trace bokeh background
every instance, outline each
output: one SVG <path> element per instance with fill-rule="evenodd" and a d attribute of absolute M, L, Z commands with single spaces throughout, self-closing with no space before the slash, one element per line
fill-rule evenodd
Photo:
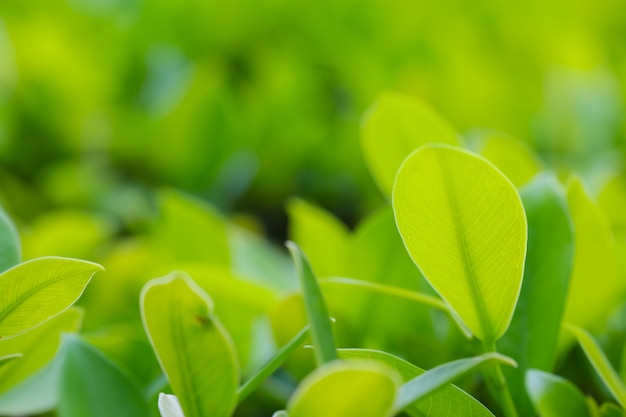
<path fill-rule="evenodd" d="M 521 3 L 486 0 L 416 0 L 235 0 L 226 2 L 181 0 L 51 0 L 44 2 L 0 1 L 0 202 L 19 223 L 30 224 L 46 211 L 69 208 L 104 213 L 121 225 L 120 233 L 138 226 L 150 215 L 150 189 L 167 185 L 191 192 L 229 213 L 252 214 L 270 235 L 279 240 L 285 236 L 285 198 L 298 194 L 328 209 L 352 225 L 384 202 L 365 166 L 359 147 L 359 124 L 363 114 L 382 91 L 391 90 L 413 95 L 431 104 L 462 133 L 484 128 L 497 129 L 532 144 L 550 166 L 562 166 L 609 175 L 621 169 L 624 137 L 624 100 L 626 77 L 626 4 L 621 0 L 532 0 Z"/>

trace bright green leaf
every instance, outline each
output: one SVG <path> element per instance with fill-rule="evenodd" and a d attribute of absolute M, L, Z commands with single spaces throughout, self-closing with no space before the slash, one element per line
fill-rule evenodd
<path fill-rule="evenodd" d="M 119 416 L 150 417 L 150 410 L 146 401 L 139 390 L 126 375 L 121 372 L 116 366 L 93 347 L 74 335 L 66 335 L 63 342 L 62 353 L 62 367 L 61 380 L 59 386 L 59 406 L 58 411 L 60 417 L 102 417 Z"/>
<path fill-rule="evenodd" d="M 25 358 L 0 368 L 0 393 L 6 392 L 23 381 L 42 368 L 53 359 L 61 342 L 61 333 L 78 331 L 82 320 L 82 310 L 72 308 L 32 330 L 10 339 L 0 342 L 0 356 L 13 353 L 21 353 Z"/>
<path fill-rule="evenodd" d="M 518 361 L 519 369 L 505 368 L 503 371 L 521 415 L 530 414 L 531 406 L 524 387 L 524 374 L 529 368 L 551 371 L 554 364 L 558 338 L 565 306 L 574 253 L 572 228 L 564 192 L 556 179 L 550 175 L 540 175 L 520 191 L 527 215 L 529 232 L 528 249 L 521 293 L 509 329 L 498 344 L 498 351 Z"/>
<path fill-rule="evenodd" d="M 171 387 L 179 401 L 186 417 L 220 416 L 230 416 L 235 406 L 239 374 L 235 351 L 231 339 L 213 312 L 213 303 L 207 294 L 185 275 L 175 273 L 167 277 L 153 280 L 144 287 L 141 297 L 143 323 L 162 368 L 168 379 Z"/>
<path fill-rule="evenodd" d="M 509 324 L 520 290 L 525 259 L 527 234 L 525 213 L 518 193 L 509 180 L 490 163 L 483 158 L 466 151 L 445 145 L 426 145 L 406 159 L 398 173 L 393 195 L 393 205 L 398 228 L 409 253 L 426 278 L 475 335 L 487 343 L 492 343 L 504 334 Z"/>
<path fill-rule="evenodd" d="M 21 254 L 19 235 L 13 223 L 0 207 L 0 273 L 16 265 L 20 262 Z"/>
<path fill-rule="evenodd" d="M 308 319 L 310 326 L 310 332 L 318 365 L 332 361 L 337 358 L 337 353 L 329 315 L 327 309 L 323 296 L 316 278 L 306 257 L 295 243 L 291 242 L 287 242 L 287 246 L 292 256 L 294 262 L 301 286 Z"/>
<path fill-rule="evenodd" d="M 591 327 L 604 320 L 618 301 L 617 297 L 620 289 L 624 287 L 616 271 L 616 262 L 615 245 L 608 223 L 604 214 L 593 200 L 589 197 L 580 180 L 574 179 L 569 183 L 567 196 L 575 232 L 575 251 L 574 262 L 565 314 L 565 322 L 586 328 Z M 603 283 L 598 286 L 598 279 Z"/>
<path fill-rule="evenodd" d="M 185 417 L 181 407 L 177 398 L 175 395 L 160 393 L 158 399 L 158 406 L 162 417 Z"/>
<path fill-rule="evenodd" d="M 530 369 L 526 374 L 525 382 L 526 388 L 535 409 L 541 417 L 592 417 L 588 409 L 587 403 L 583 394 L 577 387 L 567 380 L 560 377 L 543 371 Z"/>
<path fill-rule="evenodd" d="M 413 151 L 423 145 L 434 142 L 458 145 L 459 139 L 454 129 L 426 104 L 414 98 L 400 94 L 388 92 L 381 95 L 373 106 L 368 111 L 363 121 L 361 137 L 362 149 L 371 172 L 384 194 L 390 197 L 397 170 L 404 159 Z"/>
<path fill-rule="evenodd" d="M 345 267 L 349 238 L 349 232 L 345 225 L 331 214 L 301 199 L 292 199 L 287 206 L 287 210 L 289 217 L 289 233 L 290 239 L 297 243 L 307 255 L 318 276 L 324 277 L 338 275 L 342 275 Z"/>
<path fill-rule="evenodd" d="M 500 363 L 512 366 L 516 366 L 515 362 L 509 358 L 495 353 L 487 353 L 480 356 L 470 358 L 460 359 L 440 365 L 406 382 L 401 388 L 395 406 L 396 411 L 404 410 L 412 404 L 422 400 L 453 381 L 475 372 L 484 367 L 496 363 Z"/>
<path fill-rule="evenodd" d="M 404 411 L 412 417 L 438 417 L 461 416 L 486 417 L 494 417 L 491 412 L 477 400 L 462 390 L 451 384 L 447 384 L 418 402 L 408 406 Z M 398 357 L 385 352 L 365 349 L 340 349 L 339 353 L 341 358 L 369 361 L 383 364 L 398 372 L 405 383 L 425 373 L 426 371 Z"/>
<path fill-rule="evenodd" d="M 606 356 L 592 336 L 584 329 L 571 325 L 567 325 L 567 329 L 574 335 L 580 344 L 585 354 L 595 370 L 611 393 L 623 408 L 626 406 L 626 388 Z"/>
<path fill-rule="evenodd" d="M 8 365 L 12 363 L 17 359 L 19 359 L 23 357 L 23 353 L 16 353 L 12 354 L 3 356 L 0 356 L 0 372 Z"/>
<path fill-rule="evenodd" d="M 369 363 L 333 361 L 319 368 L 307 377 L 300 385 L 288 403 L 289 417 L 343 417 L 348 416 L 371 417 L 389 417 L 396 397 L 397 382 L 394 374 L 379 365 Z"/>
<path fill-rule="evenodd" d="M 65 311 L 80 297 L 91 278 L 97 271 L 101 271 L 102 267 L 94 263 L 66 258 L 48 257 L 37 259 L 20 264 L 6 271 L 0 275 L 0 294 L 4 294 L 0 300 L 0 339 L 4 339 L 18 335 L 41 324 Z"/>

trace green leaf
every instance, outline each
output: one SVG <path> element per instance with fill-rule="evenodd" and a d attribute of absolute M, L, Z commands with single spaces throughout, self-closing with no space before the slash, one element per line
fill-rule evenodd
<path fill-rule="evenodd" d="M 121 416 L 150 417 L 150 410 L 148 404 L 139 390 L 126 375 L 96 349 L 74 335 L 66 335 L 63 342 L 62 353 L 62 370 L 59 388 L 60 395 L 58 411 L 60 417 L 100 417 Z"/>
<path fill-rule="evenodd" d="M 259 371 L 242 386 L 240 388 L 238 392 L 238 402 L 242 401 L 246 398 L 272 374 L 276 371 L 295 350 L 301 346 L 308 336 L 309 330 L 308 326 L 306 326 L 274 355 Z"/>
<path fill-rule="evenodd" d="M 141 297 L 141 310 L 144 327 L 159 360 L 162 369 L 168 378 L 171 387 L 178 398 L 186 417 L 219 416 L 230 416 L 235 406 L 239 374 L 235 351 L 231 339 L 214 313 L 213 302 L 206 293 L 184 274 L 174 273 L 167 277 L 152 280 L 144 287 Z"/>
<path fill-rule="evenodd" d="M 409 406 L 403 411 L 413 417 L 438 417 L 461 416 L 486 417 L 494 417 L 491 412 L 477 400 L 462 390 L 451 384 L 447 384 L 420 401 Z M 425 373 L 426 371 L 398 357 L 383 351 L 379 351 L 364 349 L 340 349 L 338 355 L 342 358 L 381 363 L 398 372 L 405 383 Z"/>
<path fill-rule="evenodd" d="M 484 367 L 496 363 L 500 363 L 512 366 L 517 366 L 513 360 L 505 356 L 495 353 L 487 353 L 480 356 L 469 358 L 461 359 L 446 363 L 436 367 L 412 379 L 404 384 L 401 388 L 394 407 L 397 412 L 404 410 L 412 404 L 429 396 L 434 392 L 455 380 L 475 372 Z"/>
<path fill-rule="evenodd" d="M 181 407 L 177 398 L 175 395 L 160 393 L 158 399 L 158 405 L 160 413 L 162 417 L 185 417 Z"/>
<path fill-rule="evenodd" d="M 308 320 L 310 327 L 310 332 L 317 362 L 320 365 L 337 359 L 337 353 L 329 315 L 327 309 L 320 287 L 308 261 L 296 243 L 287 241 L 286 245 L 290 252 L 294 262 L 301 286 Z"/>
<path fill-rule="evenodd" d="M 21 258 L 21 253 L 19 235 L 13 223 L 0 207 L 0 272 L 3 272 L 19 263 Z"/>
<path fill-rule="evenodd" d="M 0 302 L 0 339 L 14 337 L 43 323 L 65 311 L 80 297 L 91 278 L 98 271 L 104 270 L 100 265 L 89 262 L 66 258 L 48 257 L 33 260 L 20 264 L 6 271 L 0 275 L 0 294 L 4 294 Z"/>
<path fill-rule="evenodd" d="M 404 159 L 413 151 L 423 145 L 435 142 L 458 145 L 459 139 L 454 129 L 436 113 L 424 103 L 414 98 L 400 94 L 388 92 L 381 95 L 376 102 L 368 111 L 362 123 L 361 142 L 364 155 L 372 175 L 385 195 L 390 196 L 397 171 Z"/>
<path fill-rule="evenodd" d="M 528 247 L 522 288 L 515 312 L 508 330 L 498 344 L 498 351 L 518 361 L 519 369 L 504 368 L 503 371 L 516 403 L 518 410 L 523 415 L 529 414 L 532 408 L 524 386 L 524 375 L 529 368 L 551 371 L 555 360 L 558 339 L 574 257 L 573 234 L 565 194 L 557 180 L 551 175 L 544 174 L 538 177 L 521 190 L 521 194 L 527 216 L 529 233 Z"/>
<path fill-rule="evenodd" d="M 506 177 L 485 159 L 463 150 L 444 145 L 426 145 L 406 159 L 399 171 L 394 188 L 393 205 L 398 228 L 409 253 L 428 281 L 475 335 L 488 344 L 494 342 L 503 335 L 509 325 L 521 286 L 527 239 L 526 218 L 520 198 L 515 188 Z"/>
<path fill-rule="evenodd" d="M 624 286 L 616 271 L 616 262 L 615 245 L 608 222 L 604 214 L 597 205 L 586 192 L 580 180 L 574 179 L 569 183 L 567 196 L 575 232 L 575 251 L 574 262 L 565 314 L 565 322 L 586 328 L 594 326 L 603 321 L 619 301 L 618 293 Z M 598 277 L 601 277 L 602 285 L 598 285 Z"/>
<path fill-rule="evenodd" d="M 290 417 L 343 417 L 348 416 L 371 417 L 388 417 L 392 415 L 391 410 L 396 396 L 397 382 L 394 374 L 385 368 L 371 363 L 348 362 L 334 361 L 319 368 L 302 381 L 298 388 L 289 401 L 287 409 Z"/>
<path fill-rule="evenodd" d="M 43 367 L 53 359 L 60 345 L 62 332 L 73 332 L 78 330 L 81 324 L 83 314 L 81 309 L 72 308 L 40 326 L 30 331 L 13 338 L 0 342 L 0 356 L 15 353 L 21 353 L 25 358 L 0 368 L 0 393 L 6 392 L 25 380 Z"/>
<path fill-rule="evenodd" d="M 536 411 L 542 417 L 592 417 L 589 411 L 586 400 L 583 394 L 577 387 L 567 380 L 560 377 L 543 371 L 530 369 L 526 374 L 525 382 L 527 390 Z"/>
<path fill-rule="evenodd" d="M 624 411 L 614 404 L 610 403 L 604 403 L 600 408 L 598 417 L 624 417 L 625 413 Z"/>
<path fill-rule="evenodd" d="M 490 161 L 506 175 L 516 187 L 521 187 L 530 181 L 542 168 L 540 162 L 530 146 L 523 142 L 516 140 L 498 132 L 490 132 L 481 137 L 482 141 L 479 153 Z"/>
<path fill-rule="evenodd" d="M 10 390 L 0 395 L 0 415 L 21 416 L 39 415 L 56 408 L 58 403 L 58 386 L 60 378 L 60 358 L 58 355 L 53 361 L 21 383 L 17 385 Z"/>
<path fill-rule="evenodd" d="M 570 325 L 565 327 L 575 336 L 593 367 L 613 396 L 619 403 L 622 407 L 626 407 L 626 388 L 604 353 L 590 334 L 585 329 Z"/>
<path fill-rule="evenodd" d="M 2 371 L 7 365 L 11 364 L 14 360 L 19 359 L 23 357 L 23 354 L 19 353 L 15 353 L 13 354 L 2 356 L 0 356 L 0 371 Z"/>
<path fill-rule="evenodd" d="M 287 212 L 289 216 L 289 233 L 290 239 L 298 244 L 306 254 L 311 264 L 315 269 L 318 275 L 324 277 L 338 275 L 342 275 L 345 269 L 346 257 L 350 235 L 346 226 L 339 220 L 331 214 L 301 199 L 291 199 L 287 206 Z"/>

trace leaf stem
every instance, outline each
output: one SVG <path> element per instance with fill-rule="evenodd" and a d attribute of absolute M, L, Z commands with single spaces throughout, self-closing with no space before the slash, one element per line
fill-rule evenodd
<path fill-rule="evenodd" d="M 496 398 L 506 417 L 518 417 L 518 413 L 506 380 L 502 371 L 500 363 L 496 362 L 490 367 L 485 370 L 487 386 L 492 395 Z M 484 341 L 483 345 L 486 353 L 493 352 L 497 352 L 496 346 L 495 342 Z"/>

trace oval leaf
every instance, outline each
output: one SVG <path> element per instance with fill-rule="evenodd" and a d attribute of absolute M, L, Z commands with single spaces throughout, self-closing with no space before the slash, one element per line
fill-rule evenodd
<path fill-rule="evenodd" d="M 526 374 L 525 384 L 529 395 L 536 410 L 541 417 L 592 417 L 588 409 L 587 403 L 583 394 L 577 387 L 567 380 L 552 374 L 538 370 L 529 370 Z"/>
<path fill-rule="evenodd" d="M 385 368 L 367 363 L 336 361 L 325 365 L 312 373 L 302 382 L 288 403 L 289 417 L 343 417 L 348 416 L 371 417 L 390 417 L 393 404 L 396 396 L 397 384 L 395 376 Z"/>
<path fill-rule="evenodd" d="M 459 139 L 454 129 L 435 112 L 424 103 L 414 98 L 400 94 L 390 92 L 381 95 L 373 106 L 369 109 L 363 122 L 361 136 L 363 152 L 371 172 L 382 191 L 390 197 L 396 173 L 402 162 L 411 152 L 423 145 L 435 142 L 458 145 Z"/>
<path fill-rule="evenodd" d="M 59 386 L 59 417 L 99 417 L 122 416 L 147 417 L 151 415 L 150 409 L 142 394 L 130 379 L 96 349 L 74 335 L 66 335 L 63 342 L 63 354 L 61 380 Z"/>
<path fill-rule="evenodd" d="M 521 286 L 527 240 L 526 219 L 520 198 L 515 188 L 506 177 L 485 159 L 463 150 L 443 145 L 426 145 L 406 159 L 399 171 L 394 188 L 393 205 L 398 228 L 411 257 L 435 289 L 477 337 L 487 343 L 492 343 L 505 333 L 511 319 Z"/>
<path fill-rule="evenodd" d="M 159 360 L 161 367 L 180 403 L 186 417 L 211 416 L 215 417 L 230 416 L 235 406 L 239 374 L 235 350 L 230 338 L 220 322 L 213 314 L 213 304 L 208 295 L 189 278 L 181 274 L 173 274 L 168 277 L 153 280 L 146 285 L 142 292 L 142 316 L 144 327 Z"/>
<path fill-rule="evenodd" d="M 414 417 L 438 417 L 461 416 L 486 417 L 494 417 L 491 412 L 477 400 L 459 388 L 451 384 L 446 384 L 440 389 L 432 393 L 422 400 L 407 407 L 404 412 Z M 386 352 L 366 349 L 339 349 L 341 358 L 369 361 L 383 364 L 397 371 L 405 383 L 425 373 L 426 371 L 398 357 Z"/>
<path fill-rule="evenodd" d="M 20 262 L 21 254 L 19 235 L 13 223 L 1 208 L 0 211 L 0 273 L 16 265 Z"/>
<path fill-rule="evenodd" d="M 49 257 L 32 260 L 21 264 L 6 271 L 0 275 L 0 294 L 4 295 L 0 299 L 0 339 L 16 336 L 47 321 L 65 311 L 80 297 L 91 278 L 98 271 L 102 271 L 102 267 L 94 263 L 66 258 Z"/>

